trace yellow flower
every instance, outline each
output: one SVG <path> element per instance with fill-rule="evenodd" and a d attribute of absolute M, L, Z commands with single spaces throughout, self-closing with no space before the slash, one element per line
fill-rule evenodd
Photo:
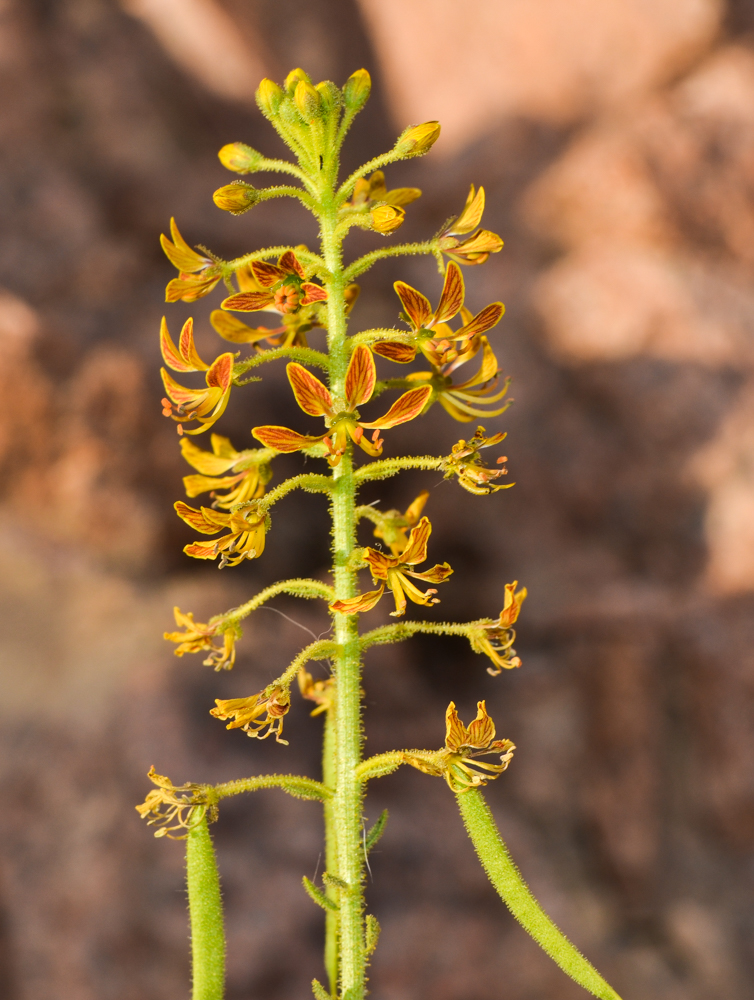
<path fill-rule="evenodd" d="M 504 606 L 498 620 L 477 626 L 469 632 L 469 640 L 475 652 L 485 654 L 492 660 L 493 666 L 487 668 L 492 677 L 499 675 L 503 669 L 513 669 L 521 666 L 521 661 L 512 645 L 515 640 L 515 632 L 512 627 L 517 620 L 523 603 L 527 595 L 527 589 L 523 588 L 517 593 L 518 580 L 505 585 Z"/>
<path fill-rule="evenodd" d="M 250 697 L 224 700 L 216 699 L 216 707 L 210 710 L 210 714 L 221 720 L 231 719 L 225 729 L 241 728 L 249 737 L 263 739 L 273 734 L 277 742 L 288 745 L 288 741 L 281 739 L 284 717 L 290 708 L 290 695 L 287 689 L 272 685 L 263 691 Z"/>
<path fill-rule="evenodd" d="M 504 305 L 500 302 L 489 304 L 474 317 L 464 306 L 465 289 L 462 273 L 458 265 L 451 262 L 447 268 L 441 296 L 437 308 L 433 311 L 429 300 L 420 292 L 402 281 L 395 282 L 394 287 L 404 309 L 403 316 L 411 327 L 411 334 L 398 340 L 379 341 L 373 345 L 374 352 L 395 362 L 406 363 L 414 360 L 418 348 L 434 366 L 438 367 L 454 361 L 470 342 L 496 325 L 504 314 Z M 447 323 L 460 313 L 462 321 L 461 327 L 454 331 Z"/>
<path fill-rule="evenodd" d="M 220 555 L 219 569 L 238 565 L 245 559 L 259 558 L 263 552 L 268 521 L 265 512 L 258 510 L 255 501 L 248 502 L 241 510 L 227 513 L 203 507 L 198 511 L 179 500 L 174 506 L 177 513 L 183 520 L 201 533 L 211 535 L 227 529 L 229 533 L 216 540 L 202 542 L 196 541 L 184 547 L 184 553 L 194 558 L 213 559 Z"/>
<path fill-rule="evenodd" d="M 371 91 L 371 79 L 369 73 L 365 69 L 361 69 L 351 74 L 343 88 L 343 98 L 347 109 L 353 114 L 357 113 L 364 105 L 368 99 Z"/>
<path fill-rule="evenodd" d="M 225 410 L 229 399 L 232 383 L 234 357 L 231 353 L 221 354 L 210 366 L 203 362 L 196 351 L 193 335 L 193 319 L 188 319 L 182 328 L 178 347 L 174 343 L 169 334 L 166 322 L 163 316 L 160 333 L 161 351 L 166 364 L 174 370 L 181 372 L 205 371 L 206 389 L 192 390 L 179 385 L 163 367 L 160 372 L 167 396 L 162 399 L 163 414 L 178 422 L 178 434 L 199 434 L 216 422 Z M 183 424 L 194 420 L 200 425 L 188 431 Z"/>
<path fill-rule="evenodd" d="M 216 434 L 211 434 L 212 453 L 202 450 L 186 437 L 181 438 L 181 449 L 184 459 L 201 474 L 185 476 L 183 481 L 187 496 L 192 498 L 210 490 L 214 501 L 213 507 L 229 510 L 236 505 L 261 497 L 272 475 L 269 463 L 272 454 L 269 449 L 250 449 L 240 452 L 236 451 L 228 439 Z M 228 493 L 221 497 L 214 491 L 228 488 Z"/>
<path fill-rule="evenodd" d="M 447 256 L 461 264 L 482 264 L 487 260 L 490 254 L 499 252 L 504 244 L 500 237 L 488 230 L 479 230 L 462 242 L 457 237 L 469 234 L 480 224 L 485 205 L 484 190 L 481 186 L 477 193 L 472 184 L 463 210 L 445 229 L 440 240 L 440 247 Z"/>
<path fill-rule="evenodd" d="M 209 800 L 207 796 L 207 789 L 197 784 L 189 783 L 179 786 L 174 786 L 168 777 L 158 775 L 152 766 L 147 776 L 157 787 L 147 794 L 145 802 L 135 807 L 142 819 L 147 819 L 148 825 L 156 825 L 155 837 L 167 837 L 171 839 L 185 839 L 189 831 L 207 815 L 209 822 L 217 820 L 218 811 L 216 803 Z M 184 832 L 179 836 L 174 836 L 175 830 Z"/>
<path fill-rule="evenodd" d="M 417 572 L 411 568 L 427 560 L 428 540 L 432 529 L 428 519 L 424 516 L 417 526 L 412 529 L 407 545 L 399 556 L 388 556 L 371 548 L 365 548 L 363 555 L 364 560 L 370 568 L 374 582 L 383 581 L 378 590 L 365 593 L 354 598 L 336 601 L 330 605 L 331 610 L 345 614 L 363 613 L 374 607 L 383 595 L 386 585 L 393 593 L 396 609 L 391 615 L 398 617 L 405 613 L 408 598 L 414 603 L 425 606 L 440 603 L 433 595 L 437 593 L 436 589 L 420 590 L 407 577 L 412 577 L 426 582 L 439 584 L 446 581 L 453 571 L 447 563 L 439 564 L 424 572 Z"/>
<path fill-rule="evenodd" d="M 381 418 L 370 422 L 361 420 L 357 407 L 369 401 L 373 393 L 376 381 L 376 368 L 371 352 L 365 345 L 357 345 L 351 356 L 345 379 L 345 399 L 336 401 L 323 383 L 297 362 L 287 365 L 287 374 L 298 404 L 309 416 L 323 416 L 329 429 L 321 436 L 306 436 L 283 426 L 265 425 L 252 428 L 252 435 L 269 448 L 286 454 L 309 448 L 321 442 L 325 444 L 329 453 L 328 462 L 333 466 L 338 465 L 350 439 L 371 456 L 380 455 L 383 441 L 379 436 L 379 431 L 397 426 L 418 416 L 432 393 L 430 386 L 410 390 L 398 398 Z M 370 441 L 364 436 L 364 429 L 375 429 Z"/>
<path fill-rule="evenodd" d="M 310 673 L 303 666 L 298 672 L 298 681 L 300 692 L 303 697 L 316 703 L 316 708 L 309 714 L 314 717 L 325 712 L 332 706 L 334 700 L 333 679 L 329 678 L 315 681 Z"/>
<path fill-rule="evenodd" d="M 412 766 L 431 775 L 444 777 L 451 789 L 456 792 L 466 791 L 470 788 L 478 788 L 497 777 L 506 770 L 512 758 L 515 746 L 509 739 L 495 740 L 495 725 L 486 710 L 485 701 L 479 701 L 477 715 L 467 728 L 460 720 L 454 702 L 450 703 L 446 712 L 446 733 L 445 748 L 438 751 L 404 751 L 404 760 Z M 500 754 L 500 764 L 492 764 L 476 759 L 489 754 Z"/>
<path fill-rule="evenodd" d="M 407 377 L 407 381 L 428 384 L 432 387 L 432 394 L 427 405 L 437 400 L 453 418 L 461 422 L 469 422 L 475 418 L 496 416 L 504 413 L 512 401 L 507 401 L 503 406 L 492 410 L 477 408 L 482 404 L 496 403 L 507 394 L 510 380 L 506 379 L 501 390 L 495 393 L 500 371 L 496 357 L 486 337 L 480 336 L 472 339 L 465 350 L 451 363 L 433 371 L 412 372 Z M 455 369 L 475 356 L 481 347 L 483 352 L 482 361 L 476 375 L 460 383 L 454 383 L 450 375 Z"/>
<path fill-rule="evenodd" d="M 218 157 L 223 166 L 227 169 L 242 174 L 256 171 L 265 158 L 258 152 L 244 143 L 236 142 L 224 145 L 218 153 Z"/>
<path fill-rule="evenodd" d="M 193 302 L 209 293 L 222 278 L 216 261 L 209 257 L 201 255 L 192 249 L 182 237 L 173 218 L 171 218 L 170 225 L 172 241 L 163 234 L 160 239 L 163 250 L 170 261 L 179 271 L 179 278 L 170 281 L 166 290 L 166 301 L 171 302 L 180 301 Z"/>
<path fill-rule="evenodd" d="M 378 521 L 374 530 L 374 536 L 387 544 L 393 556 L 397 556 L 404 552 L 408 543 L 407 531 L 418 523 L 419 519 L 429 497 L 429 491 L 422 491 L 403 514 L 397 510 L 390 510 L 383 513 L 375 511 Z"/>
<path fill-rule="evenodd" d="M 453 446 L 451 454 L 443 461 L 441 467 L 445 474 L 444 478 L 449 479 L 456 475 L 460 485 L 472 494 L 483 495 L 509 488 L 515 484 L 492 484 L 490 481 L 507 474 L 507 468 L 490 469 L 484 465 L 479 454 L 480 450 L 501 442 L 507 435 L 502 431 L 488 438 L 484 437 L 484 427 L 479 426 L 474 437 L 468 441 L 461 439 Z M 497 464 L 503 465 L 508 459 L 504 456 L 497 458 Z"/>
<path fill-rule="evenodd" d="M 185 654 L 209 651 L 209 656 L 203 661 L 204 665 L 211 666 L 217 671 L 223 669 L 232 669 L 235 662 L 235 640 L 240 637 L 240 629 L 233 625 L 225 625 L 221 622 L 205 624 L 195 622 L 192 613 L 184 613 L 176 606 L 174 610 L 175 623 L 186 631 L 180 632 L 164 632 L 164 639 L 177 643 L 175 655 L 181 657 Z M 222 639 L 222 646 L 216 646 L 214 639 Z"/>

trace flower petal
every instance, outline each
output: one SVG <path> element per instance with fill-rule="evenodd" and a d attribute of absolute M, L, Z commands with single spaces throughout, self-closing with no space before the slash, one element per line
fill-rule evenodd
<path fill-rule="evenodd" d="M 230 296 L 221 303 L 222 308 L 228 310 L 250 312 L 267 310 L 274 301 L 274 295 L 270 292 L 241 292 Z"/>
<path fill-rule="evenodd" d="M 465 292 L 464 281 L 460 267 L 451 261 L 448 265 L 440 301 L 434 315 L 434 324 L 446 322 L 457 315 L 463 305 Z"/>
<path fill-rule="evenodd" d="M 263 327 L 253 328 L 223 310 L 219 309 L 213 311 L 210 315 L 210 322 L 216 332 L 227 341 L 234 343 L 254 343 L 267 337 L 276 332 Z"/>
<path fill-rule="evenodd" d="M 411 531 L 408 542 L 400 558 L 401 563 L 407 565 L 416 565 L 425 561 L 427 557 L 427 548 L 428 542 L 432 529 L 431 524 L 425 515 Z"/>
<path fill-rule="evenodd" d="M 328 300 L 328 295 L 327 290 L 321 286 L 310 282 L 303 282 L 301 286 L 304 296 L 301 300 L 301 305 L 309 305 L 316 302 Z"/>
<path fill-rule="evenodd" d="M 304 270 L 293 251 L 290 250 L 285 252 L 279 259 L 278 263 L 279 267 L 289 274 L 295 273 L 302 279 L 306 278 Z"/>
<path fill-rule="evenodd" d="M 253 261 L 250 266 L 255 279 L 262 288 L 270 288 L 285 277 L 289 272 L 285 269 L 279 266 L 263 261 Z"/>
<path fill-rule="evenodd" d="M 399 363 L 409 363 L 414 360 L 416 353 L 416 348 L 410 344 L 394 341 L 382 341 L 372 345 L 373 352 L 392 361 Z"/>
<path fill-rule="evenodd" d="M 173 504 L 178 516 L 196 530 L 204 534 L 215 534 L 229 526 L 229 515 L 206 507 L 197 510 L 180 501 Z"/>
<path fill-rule="evenodd" d="M 220 275 L 211 274 L 207 275 L 202 273 L 195 276 L 183 271 L 179 277 L 170 281 L 166 288 L 166 302 L 182 301 L 192 303 L 205 296 L 211 292 L 220 280 Z"/>
<path fill-rule="evenodd" d="M 475 196 L 475 187 L 472 183 L 463 211 L 450 226 L 447 231 L 454 234 L 463 235 L 472 232 L 480 224 L 485 205 L 485 196 L 484 189 L 481 185 Z"/>
<path fill-rule="evenodd" d="M 457 750 L 466 743 L 468 735 L 466 728 L 461 721 L 456 710 L 455 703 L 451 701 L 446 712 L 446 735 L 445 742 L 447 747 L 452 750 Z"/>
<path fill-rule="evenodd" d="M 286 371 L 297 402 L 304 411 L 313 416 L 323 416 L 332 412 L 333 401 L 330 393 L 323 383 L 300 364 L 293 362 L 287 365 Z"/>
<path fill-rule="evenodd" d="M 505 311 L 504 303 L 496 302 L 487 306 L 483 309 L 469 322 L 455 332 L 454 339 L 459 339 L 462 337 L 468 338 L 484 333 L 493 327 L 500 321 Z"/>
<path fill-rule="evenodd" d="M 290 453 L 307 448 L 321 441 L 324 436 L 307 436 L 281 426 L 271 425 L 264 425 L 252 428 L 252 435 L 267 447 L 282 453 Z"/>
<path fill-rule="evenodd" d="M 356 597 L 348 599 L 335 601 L 329 606 L 332 611 L 348 615 L 365 612 L 373 608 L 379 601 L 383 595 L 385 588 L 384 583 L 378 590 L 364 593 Z"/>
<path fill-rule="evenodd" d="M 485 749 L 494 739 L 496 730 L 493 722 L 487 713 L 486 709 L 486 705 L 484 701 L 480 701 L 478 704 L 477 716 L 470 724 L 468 728 L 468 744 L 473 747 L 479 749 Z"/>
<path fill-rule="evenodd" d="M 348 410 L 353 410 L 370 399 L 374 390 L 376 379 L 376 369 L 371 350 L 362 344 L 356 347 L 352 354 L 347 371 L 345 381 L 345 393 Z"/>
<path fill-rule="evenodd" d="M 165 317 L 161 319 L 160 334 L 160 345 L 162 356 L 166 364 L 174 370 L 183 372 L 200 370 L 186 363 L 170 336 Z M 201 363 L 201 370 L 206 370 L 207 366 Z"/>
<path fill-rule="evenodd" d="M 201 449 L 186 438 L 182 438 L 180 443 L 182 456 L 194 469 L 207 476 L 216 476 L 221 475 L 231 469 L 240 456 L 233 448 L 233 456 L 221 455 L 219 450 L 215 446 L 216 440 L 225 441 L 230 444 L 229 440 L 212 434 L 213 453 Z"/>
<path fill-rule="evenodd" d="M 400 280 L 394 283 L 394 288 L 411 322 L 417 330 L 426 326 L 433 314 L 429 300 L 420 292 Z"/>
<path fill-rule="evenodd" d="M 165 235 L 161 235 L 160 240 L 163 250 L 170 261 L 179 271 L 191 273 L 201 269 L 210 263 L 209 259 L 196 253 L 186 242 L 181 235 L 173 217 L 170 222 L 172 243 Z"/>
<path fill-rule="evenodd" d="M 419 415 L 426 404 L 432 392 L 432 386 L 424 386 L 409 390 L 396 400 L 384 416 L 371 423 L 361 422 L 361 426 L 368 428 L 388 429 L 409 421 Z"/>
<path fill-rule="evenodd" d="M 225 353 L 216 358 L 209 368 L 206 375 L 207 386 L 220 388 L 226 394 L 231 387 L 234 358 L 233 354 L 229 353 Z"/>
<path fill-rule="evenodd" d="M 204 363 L 199 356 L 195 346 L 193 334 L 193 317 L 186 320 L 180 334 L 178 347 L 181 356 L 186 366 L 185 370 L 206 370 L 210 367 Z"/>

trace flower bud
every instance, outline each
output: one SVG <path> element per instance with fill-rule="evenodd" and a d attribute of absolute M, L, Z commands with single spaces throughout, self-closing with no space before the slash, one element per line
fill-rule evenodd
<path fill-rule="evenodd" d="M 216 206 L 235 215 L 239 215 L 249 210 L 258 200 L 258 192 L 252 186 L 240 181 L 235 181 L 230 184 L 220 188 L 213 193 L 213 200 Z"/>
<path fill-rule="evenodd" d="M 334 108 L 340 108 L 342 104 L 342 97 L 340 89 L 330 81 L 322 81 L 316 85 L 316 90 L 319 94 L 322 101 L 323 107 L 327 113 Z"/>
<path fill-rule="evenodd" d="M 272 80 L 266 78 L 262 80 L 256 93 L 257 104 L 264 115 L 269 118 L 276 114 L 285 92 Z"/>
<path fill-rule="evenodd" d="M 218 156 L 223 166 L 230 170 L 241 174 L 253 172 L 258 169 L 264 158 L 260 153 L 243 143 L 237 142 L 224 145 L 219 152 Z"/>
<path fill-rule="evenodd" d="M 297 85 L 294 94 L 294 101 L 303 119 L 307 122 L 311 122 L 320 116 L 322 112 L 322 102 L 320 94 L 311 84 L 304 80 L 300 80 Z"/>
<path fill-rule="evenodd" d="M 371 89 L 371 80 L 370 75 L 366 69 L 360 69 L 351 75 L 346 82 L 343 88 L 343 94 L 346 108 L 353 113 L 359 112 L 365 104 L 369 97 Z"/>
<path fill-rule="evenodd" d="M 441 127 L 438 121 L 431 121 L 423 124 L 410 127 L 399 137 L 394 148 L 395 152 L 406 158 L 426 154 L 440 135 Z"/>
<path fill-rule="evenodd" d="M 399 207 L 388 205 L 379 205 L 370 212 L 373 230 L 387 235 L 398 229 L 402 224 L 405 218 L 405 212 Z"/>
<path fill-rule="evenodd" d="M 293 95 L 299 82 L 303 81 L 311 85 L 312 81 L 308 74 L 302 68 L 298 68 L 291 71 L 286 78 L 284 82 L 284 86 L 286 91 L 289 95 Z"/>

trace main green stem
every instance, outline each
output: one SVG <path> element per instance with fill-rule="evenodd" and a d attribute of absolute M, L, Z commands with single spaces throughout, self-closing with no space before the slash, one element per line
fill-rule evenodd
<path fill-rule="evenodd" d="M 325 812 L 328 864 L 337 864 L 337 870 L 329 872 L 345 882 L 347 887 L 335 890 L 340 908 L 336 920 L 327 920 L 325 956 L 331 991 L 335 992 L 334 978 L 339 983 L 341 996 L 349 995 L 349 1000 L 358 1000 L 364 994 L 365 974 L 362 825 L 363 787 L 354 772 L 362 758 L 361 685 L 361 659 L 357 617 L 335 613 L 334 618 L 335 641 L 340 649 L 334 664 L 335 703 L 328 726 L 332 726 L 329 775 L 324 776 L 333 783 L 333 798 Z M 330 358 L 330 391 L 335 399 L 345 397 L 345 377 L 349 359 L 344 291 L 346 283 L 343 267 L 340 238 L 336 235 L 337 207 L 332 182 L 324 179 L 321 197 L 321 246 L 328 272 L 328 346 Z M 331 513 L 333 526 L 333 570 L 335 599 L 345 599 L 356 595 L 356 571 L 350 568 L 349 561 L 356 544 L 355 484 L 352 460 L 351 445 L 332 471 Z"/>

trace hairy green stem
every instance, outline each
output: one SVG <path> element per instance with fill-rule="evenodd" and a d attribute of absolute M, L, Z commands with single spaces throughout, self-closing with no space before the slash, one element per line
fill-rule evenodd
<path fill-rule="evenodd" d="M 515 918 L 562 970 L 594 996 L 604 1000 L 620 1000 L 619 996 L 544 912 L 524 881 L 497 829 L 493 816 L 481 792 L 473 789 L 456 793 L 461 816 L 479 858 L 493 885 Z"/>
<path fill-rule="evenodd" d="M 218 800 L 246 792 L 254 791 L 266 788 L 280 788 L 295 797 L 306 799 L 325 801 L 331 797 L 330 791 L 322 783 L 304 776 L 271 774 L 229 781 L 211 787 L 211 791 Z"/>
<path fill-rule="evenodd" d="M 192 962 L 192 1000 L 222 1000 L 224 993 L 225 965 L 225 943 L 220 882 L 213 846 L 205 815 L 199 822 L 190 828 L 187 838 L 186 868 L 191 932 Z"/>

